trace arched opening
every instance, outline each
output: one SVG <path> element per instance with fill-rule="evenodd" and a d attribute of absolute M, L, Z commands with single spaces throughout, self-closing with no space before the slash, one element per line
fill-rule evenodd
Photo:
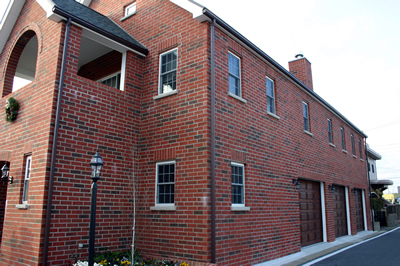
<path fill-rule="evenodd" d="M 38 39 L 35 32 L 32 30 L 28 30 L 20 37 L 14 47 L 9 59 L 6 71 L 3 89 L 3 97 L 17 90 L 33 81 L 35 79 L 37 58 L 38 50 Z"/>

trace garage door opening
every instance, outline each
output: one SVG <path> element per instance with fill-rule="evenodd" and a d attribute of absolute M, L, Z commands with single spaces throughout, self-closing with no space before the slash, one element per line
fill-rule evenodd
<path fill-rule="evenodd" d="M 301 245 L 302 247 L 321 242 L 323 241 L 322 217 L 321 202 L 321 196 L 320 183 L 311 181 L 304 180 L 300 180 L 300 184 L 301 184 L 299 192 L 300 216 L 301 240 Z"/>

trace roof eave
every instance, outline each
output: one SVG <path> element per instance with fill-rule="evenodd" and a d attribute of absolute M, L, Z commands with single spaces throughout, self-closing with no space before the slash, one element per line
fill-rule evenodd
<path fill-rule="evenodd" d="M 309 94 L 313 96 L 317 100 L 328 108 L 333 112 L 351 127 L 366 139 L 368 137 L 364 132 L 359 129 L 352 123 L 343 115 L 321 97 L 303 83 L 287 70 L 278 63 L 259 48 L 237 31 L 228 24 L 206 8 L 203 9 L 203 14 L 212 20 L 211 21 L 215 19 L 216 23 L 243 43 L 270 63 L 276 68 L 283 73 L 288 77 L 296 84 Z"/>
<path fill-rule="evenodd" d="M 105 30 L 78 17 L 71 14 L 56 6 L 54 6 L 53 9 L 53 13 L 65 19 L 71 18 L 71 21 L 83 27 L 93 31 L 108 38 L 129 48 L 145 56 L 147 56 L 148 52 L 148 50 L 136 45 L 133 43 L 123 39 Z"/>
<path fill-rule="evenodd" d="M 25 3 L 25 0 L 21 0 L 19 1 L 15 0 L 11 0 L 8 4 L 7 9 L 6 7 L 5 13 L 0 25 L 0 52 L 2 52 L 14 27 L 14 26 Z"/>

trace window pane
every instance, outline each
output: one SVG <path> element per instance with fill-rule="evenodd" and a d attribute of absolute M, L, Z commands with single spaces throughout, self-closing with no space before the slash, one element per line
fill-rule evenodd
<path fill-rule="evenodd" d="M 267 106 L 268 112 L 275 113 L 274 100 L 273 98 L 268 97 L 267 100 Z"/>
<path fill-rule="evenodd" d="M 239 59 L 237 58 L 231 54 L 229 54 L 229 73 L 234 75 L 238 77 L 239 77 L 239 70 L 240 72 L 239 63 Z"/>
<path fill-rule="evenodd" d="M 307 104 L 303 102 L 303 109 L 304 125 L 304 129 L 307 131 L 309 131 L 309 119 L 308 110 L 308 106 Z"/>
<path fill-rule="evenodd" d="M 177 61 L 177 50 L 175 50 L 168 53 L 161 55 L 160 79 L 160 94 L 172 91 L 176 89 Z"/>
<path fill-rule="evenodd" d="M 29 179 L 26 179 L 24 182 L 23 198 L 22 200 L 23 202 L 27 202 L 28 197 L 29 183 Z"/>
<path fill-rule="evenodd" d="M 239 58 L 238 58 L 233 55 L 229 53 L 229 92 L 234 94 L 238 96 L 241 96 L 240 87 L 240 62 Z"/>
<path fill-rule="evenodd" d="M 274 97 L 273 83 L 272 80 L 271 80 L 267 78 L 266 84 L 267 88 L 267 95 L 271 97 Z"/>
<path fill-rule="evenodd" d="M 25 173 L 24 182 L 23 194 L 22 199 L 23 203 L 26 203 L 28 199 L 29 184 L 31 168 L 31 156 L 28 156 L 26 159 Z"/>
<path fill-rule="evenodd" d="M 169 204 L 174 203 L 174 182 L 175 170 L 175 166 L 172 162 L 171 164 L 166 164 L 158 165 L 157 188 L 157 203 L 161 204 L 166 203 L 164 204 Z"/>
<path fill-rule="evenodd" d="M 233 165 L 231 166 L 232 174 L 231 172 L 232 186 L 232 203 L 235 204 L 244 204 L 244 176 L 243 172 L 245 167 Z"/>

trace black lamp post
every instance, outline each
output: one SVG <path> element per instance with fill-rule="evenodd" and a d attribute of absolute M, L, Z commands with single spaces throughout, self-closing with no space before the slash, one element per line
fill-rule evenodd
<path fill-rule="evenodd" d="M 2 169 L 2 174 L 1 179 L 3 182 L 4 183 L 8 183 L 8 181 L 11 185 L 13 182 L 13 176 L 9 177 L 9 166 L 8 168 L 7 163 L 4 163 L 6 164 L 2 167 L 1 171 Z"/>
<path fill-rule="evenodd" d="M 96 212 L 97 185 L 97 181 L 100 179 L 101 172 L 103 165 L 103 161 L 97 150 L 90 163 L 91 169 L 91 177 L 93 181 L 92 186 L 91 208 L 90 221 L 90 227 L 89 250 L 89 266 L 93 266 L 94 264 L 94 257 L 95 235 Z"/>

